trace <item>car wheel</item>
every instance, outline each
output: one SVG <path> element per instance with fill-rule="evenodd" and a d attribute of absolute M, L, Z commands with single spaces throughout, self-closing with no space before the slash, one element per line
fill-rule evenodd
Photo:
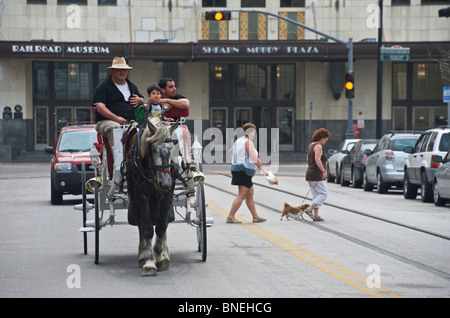
<path fill-rule="evenodd" d="M 341 177 L 338 165 L 336 163 L 336 169 L 335 167 L 336 174 L 336 178 L 335 182 L 338 184 L 342 183 L 341 182 Z"/>
<path fill-rule="evenodd" d="M 445 206 L 447 200 L 440 197 L 439 192 L 439 187 L 437 179 L 434 180 L 433 189 L 433 200 L 435 205 L 438 206 Z"/>
<path fill-rule="evenodd" d="M 340 173 L 341 179 L 341 186 L 349 186 L 350 182 L 349 180 L 345 180 L 344 176 L 343 167 L 341 164 L 341 169 Z"/>
<path fill-rule="evenodd" d="M 364 168 L 363 179 L 363 190 L 368 192 L 373 190 L 373 186 L 372 184 L 368 182 L 367 175 L 367 173 L 365 169 Z"/>
<path fill-rule="evenodd" d="M 335 178 L 331 176 L 330 170 L 327 166 L 327 182 L 334 182 L 335 180 Z"/>
<path fill-rule="evenodd" d="M 389 188 L 388 184 L 385 183 L 383 179 L 380 171 L 378 171 L 377 178 L 377 192 L 381 194 L 384 194 L 388 192 L 388 188 Z"/>
<path fill-rule="evenodd" d="M 54 189 L 53 183 L 51 183 L 51 204 L 54 205 L 61 205 L 63 202 L 63 194 L 59 192 Z"/>
<path fill-rule="evenodd" d="M 354 188 L 361 188 L 362 186 L 362 182 L 355 177 L 357 177 L 356 173 L 356 169 L 354 166 L 352 169 L 352 183 Z"/>
<path fill-rule="evenodd" d="M 409 178 L 407 174 L 407 171 L 405 171 L 404 175 L 403 194 L 404 198 L 407 199 L 416 199 L 417 195 L 417 191 L 418 187 L 417 186 L 412 184 L 409 182 Z"/>
<path fill-rule="evenodd" d="M 425 172 L 422 172 L 421 177 L 421 198 L 422 202 L 432 202 L 433 199 L 432 186 L 431 184 L 427 182 L 426 176 Z"/>

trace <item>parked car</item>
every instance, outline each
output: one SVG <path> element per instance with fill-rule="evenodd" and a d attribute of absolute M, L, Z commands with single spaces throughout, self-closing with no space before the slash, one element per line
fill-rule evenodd
<path fill-rule="evenodd" d="M 440 163 L 439 167 L 436 169 L 433 184 L 433 201 L 436 206 L 445 206 L 448 200 L 450 200 L 450 151 L 448 151 L 444 158 L 438 157 L 435 158 L 435 161 Z"/>
<path fill-rule="evenodd" d="M 349 154 L 342 159 L 340 177 L 341 175 L 341 186 L 348 186 L 351 181 L 354 188 L 361 188 L 363 183 L 364 163 L 367 157 L 367 156 L 364 152 L 366 149 L 373 150 L 376 144 L 377 140 L 375 139 L 364 139 L 357 142 L 354 147 L 350 150 Z"/>
<path fill-rule="evenodd" d="M 407 154 L 403 151 L 405 147 L 413 147 L 419 138 L 421 133 L 407 132 L 397 132 L 393 131 L 384 135 L 377 143 L 373 151 L 368 149 L 364 152 L 369 156 L 364 164 L 364 170 L 363 187 L 365 191 L 372 191 L 375 185 L 378 193 L 387 193 L 391 186 L 396 186 L 400 188 L 403 184 L 404 176 L 404 167 Z"/>
<path fill-rule="evenodd" d="M 327 167 L 327 181 L 332 182 L 336 181 L 336 183 L 340 183 L 340 174 L 341 162 L 344 157 L 348 154 L 353 147 L 360 139 L 346 139 L 340 143 L 337 149 L 329 149 L 328 152 L 329 155 Z"/>
<path fill-rule="evenodd" d="M 404 180 L 403 193 L 405 198 L 410 199 L 415 199 L 417 195 L 417 191 L 420 186 L 421 189 L 421 200 L 424 202 L 432 202 L 433 198 L 433 190 L 432 185 L 434 178 L 435 172 L 439 165 L 436 158 L 445 156 L 450 147 L 450 128 L 435 128 L 423 132 L 415 146 L 405 148 L 405 152 L 408 153 L 404 168 Z"/>
<path fill-rule="evenodd" d="M 82 193 L 81 174 L 81 167 L 82 161 L 85 161 L 86 173 L 86 180 L 92 177 L 94 170 L 89 156 L 89 152 L 93 145 L 97 140 L 97 133 L 94 125 L 82 125 L 78 126 L 69 126 L 62 128 L 55 147 L 46 147 L 45 151 L 52 154 L 51 163 L 51 204 L 56 205 L 63 204 L 63 194 L 69 194 L 78 195 Z"/>

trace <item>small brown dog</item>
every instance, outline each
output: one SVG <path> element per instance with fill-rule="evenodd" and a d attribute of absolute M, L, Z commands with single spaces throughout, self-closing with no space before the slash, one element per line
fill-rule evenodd
<path fill-rule="evenodd" d="M 309 206 L 310 208 L 310 204 L 303 204 L 300 206 L 295 206 L 297 207 L 291 206 L 292 205 L 288 202 L 284 202 L 284 206 L 280 220 L 282 220 L 283 216 L 286 216 L 286 219 L 289 220 L 289 214 L 297 215 L 299 212 L 302 219 L 305 220 L 303 216 L 304 210 L 306 210 Z"/>

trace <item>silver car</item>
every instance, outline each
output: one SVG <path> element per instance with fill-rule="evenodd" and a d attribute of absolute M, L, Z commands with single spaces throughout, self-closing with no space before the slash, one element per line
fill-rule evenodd
<path fill-rule="evenodd" d="M 433 199 L 436 206 L 445 206 L 448 200 L 450 200 L 450 151 L 443 157 L 445 158 L 439 157 L 434 160 L 438 162 L 441 162 L 438 168 L 436 169 L 433 181 Z"/>
<path fill-rule="evenodd" d="M 404 177 L 404 167 L 407 154 L 402 150 L 406 147 L 414 147 L 418 138 L 420 137 L 420 133 L 391 132 L 384 135 L 377 143 L 373 151 L 365 150 L 368 157 L 364 164 L 364 168 L 363 187 L 365 191 L 372 191 L 375 185 L 378 193 L 387 193 L 391 186 L 395 186 L 401 189 Z"/>
<path fill-rule="evenodd" d="M 342 160 L 350 151 L 353 147 L 360 139 L 344 139 L 339 145 L 337 149 L 329 149 L 328 152 L 329 156 L 327 164 L 327 182 L 334 182 L 336 179 L 336 183 L 340 184 L 340 178 L 341 164 Z"/>

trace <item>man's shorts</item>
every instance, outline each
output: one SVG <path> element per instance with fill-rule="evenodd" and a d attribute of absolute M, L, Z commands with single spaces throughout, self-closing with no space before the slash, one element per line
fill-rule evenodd
<path fill-rule="evenodd" d="M 103 121 L 99 121 L 96 125 L 96 131 L 98 132 L 103 136 L 107 138 L 110 143 L 110 145 L 113 139 L 113 128 L 118 127 L 122 126 L 118 123 L 114 121 L 110 120 L 101 120 Z"/>
<path fill-rule="evenodd" d="M 248 176 L 245 171 L 231 171 L 232 175 L 232 179 L 231 184 L 234 185 L 240 185 L 250 188 L 253 186 L 252 177 Z"/>

